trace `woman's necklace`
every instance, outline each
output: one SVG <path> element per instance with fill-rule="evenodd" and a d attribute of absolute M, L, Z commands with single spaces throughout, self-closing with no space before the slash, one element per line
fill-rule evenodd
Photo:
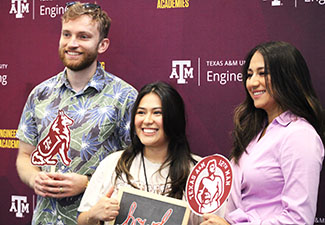
<path fill-rule="evenodd" d="M 141 155 L 142 161 L 144 172 L 145 179 L 147 192 L 149 192 L 149 187 L 147 177 L 145 163 L 144 158 L 143 151 L 141 151 Z M 165 194 L 166 186 L 167 186 L 167 182 L 169 177 L 169 172 L 168 174 L 165 181 L 164 188 L 162 194 L 162 195 Z"/>

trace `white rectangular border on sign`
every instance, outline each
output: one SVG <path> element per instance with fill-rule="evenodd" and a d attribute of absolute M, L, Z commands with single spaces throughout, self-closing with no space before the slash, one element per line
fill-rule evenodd
<path fill-rule="evenodd" d="M 177 199 L 156 194 L 128 187 L 121 187 L 119 190 L 118 194 L 117 199 L 120 203 L 120 207 L 123 207 L 123 202 L 121 202 L 123 194 L 128 193 L 136 196 L 144 197 L 150 199 L 157 201 L 159 201 L 170 204 L 172 209 L 172 206 L 184 207 L 185 211 L 184 215 L 179 215 L 183 217 L 182 222 L 180 225 L 187 225 L 189 220 L 190 210 L 186 202 L 182 200 Z M 113 225 L 118 217 L 114 220 L 108 223 L 109 225 Z M 126 207 L 130 208 L 130 205 Z M 149 215 L 143 215 L 145 216 L 143 217 L 147 216 Z"/>

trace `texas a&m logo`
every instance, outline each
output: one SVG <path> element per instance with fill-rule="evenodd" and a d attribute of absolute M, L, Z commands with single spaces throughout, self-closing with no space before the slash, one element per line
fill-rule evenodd
<path fill-rule="evenodd" d="M 24 213 L 29 213 L 29 203 L 27 201 L 27 197 L 25 196 L 12 195 L 11 198 L 11 202 L 12 200 L 11 206 L 9 210 L 9 212 L 14 212 L 17 218 L 21 218 L 24 217 Z"/>
<path fill-rule="evenodd" d="M 186 189 L 186 193 L 187 201 L 190 207 L 193 212 L 199 215 L 206 213 L 212 213 L 218 210 L 226 200 L 230 193 L 233 178 L 231 165 L 227 159 L 221 155 L 217 154 L 203 158 L 200 162 L 199 161 L 196 165 L 192 170 L 187 181 Z"/>
<path fill-rule="evenodd" d="M 173 60 L 172 63 L 172 71 L 169 77 L 171 79 L 176 78 L 178 84 L 184 84 L 188 83 L 187 78 L 193 78 L 193 69 L 191 66 L 191 61 L 189 60 Z M 178 71 L 177 69 L 178 66 Z"/>
<path fill-rule="evenodd" d="M 55 158 L 58 154 L 65 165 L 69 165 L 71 161 L 67 154 L 70 146 L 70 131 L 69 127 L 75 122 L 65 114 L 63 110 L 59 110 L 58 115 L 52 124 L 46 137 L 41 140 L 37 147 L 33 152 L 31 157 L 31 161 L 33 165 L 39 166 L 48 165 L 56 165 L 58 160 Z"/>
<path fill-rule="evenodd" d="M 17 18 L 21 18 L 25 17 L 22 15 L 25 13 L 29 13 L 29 2 L 28 4 L 27 0 L 11 0 L 11 8 L 9 12 L 9 14 L 15 14 L 15 17 Z"/>

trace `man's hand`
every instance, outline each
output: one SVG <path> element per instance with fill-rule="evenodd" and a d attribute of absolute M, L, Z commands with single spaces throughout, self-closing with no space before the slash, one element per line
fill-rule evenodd
<path fill-rule="evenodd" d="M 59 173 L 51 173 L 39 172 L 34 178 L 34 185 L 33 185 L 35 193 L 43 197 L 61 198 L 74 196 L 80 194 L 85 190 L 88 180 L 87 176 L 74 173 L 67 173 L 63 174 Z"/>

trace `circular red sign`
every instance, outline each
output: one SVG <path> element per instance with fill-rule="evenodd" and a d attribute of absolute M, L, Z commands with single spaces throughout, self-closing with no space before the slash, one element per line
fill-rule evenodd
<path fill-rule="evenodd" d="M 232 172 L 232 168 L 230 163 L 228 159 L 221 155 L 215 154 L 204 158 L 194 166 L 187 180 L 186 189 L 186 197 L 188 204 L 193 212 L 199 215 L 207 213 L 212 213 L 218 210 L 223 204 L 227 199 L 230 193 L 231 189 L 233 176 Z"/>

